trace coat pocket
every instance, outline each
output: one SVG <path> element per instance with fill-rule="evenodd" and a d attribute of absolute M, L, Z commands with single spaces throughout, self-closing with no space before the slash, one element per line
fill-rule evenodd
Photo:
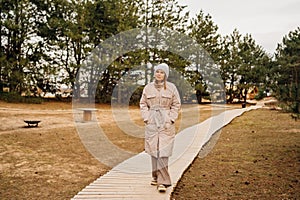
<path fill-rule="evenodd" d="M 156 104 L 155 100 L 156 102 L 156 94 L 147 94 L 147 103 L 151 108 L 151 106 Z"/>
<path fill-rule="evenodd" d="M 164 133 L 169 136 L 175 136 L 175 125 L 174 124 L 170 122 L 166 122 L 165 125 Z"/>
<path fill-rule="evenodd" d="M 172 94 L 170 93 L 162 93 L 161 104 L 163 106 L 170 106 L 171 104 Z"/>

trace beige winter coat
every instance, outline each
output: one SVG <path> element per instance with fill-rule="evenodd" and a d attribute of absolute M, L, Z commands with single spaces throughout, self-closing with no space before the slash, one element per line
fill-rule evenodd
<path fill-rule="evenodd" d="M 173 83 L 167 82 L 165 90 L 164 87 L 159 87 L 153 82 L 145 86 L 142 95 L 140 102 L 140 108 L 142 117 L 146 125 L 145 128 L 145 152 L 153 156 L 158 157 L 168 157 L 172 155 L 173 148 L 174 144 L 175 132 L 175 128 L 174 123 L 178 116 L 181 105 L 180 97 L 178 91 L 176 87 Z"/>

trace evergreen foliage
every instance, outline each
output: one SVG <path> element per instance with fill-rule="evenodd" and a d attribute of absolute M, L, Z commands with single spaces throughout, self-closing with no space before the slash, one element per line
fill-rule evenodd
<path fill-rule="evenodd" d="M 198 103 L 202 103 L 202 98 L 209 96 L 208 90 L 210 82 L 205 80 L 202 69 L 207 61 L 205 57 L 208 53 L 220 70 L 227 97 L 228 103 L 236 99 L 246 102 L 247 93 L 256 86 L 259 92 L 257 98 L 263 98 L 267 91 L 273 91 L 277 98 L 288 105 L 294 112 L 299 112 L 299 60 L 300 50 L 299 28 L 289 33 L 278 46 L 274 59 L 263 50 L 254 40 L 250 34 L 242 35 L 235 29 L 230 35 L 224 36 L 218 34 L 218 26 L 214 24 L 212 16 L 201 11 L 189 21 L 189 13 L 184 11 L 186 6 L 180 4 L 175 0 L 146 0 L 142 1 L 126 0 L 49 0 L 45 1 L 35 0 L 0 0 L 0 91 L 8 90 L 14 94 L 29 96 L 42 96 L 42 94 L 50 93 L 60 96 L 64 93 L 61 89 L 62 84 L 70 90 L 81 87 L 75 80 L 83 63 L 89 55 L 91 51 L 104 41 L 119 33 L 137 28 L 146 28 L 145 35 L 145 47 L 134 52 L 129 52 L 116 58 L 102 74 L 95 73 L 91 76 L 100 76 L 95 93 L 95 88 L 87 87 L 87 96 L 95 96 L 97 102 L 110 103 L 115 88 L 118 88 L 116 99 L 121 103 L 123 97 L 127 95 L 132 85 L 124 83 L 123 76 L 130 75 L 131 80 L 139 85 L 132 97 L 125 97 L 135 104 L 138 100 L 143 86 L 142 81 L 146 84 L 153 80 L 153 69 L 148 67 L 165 61 L 173 69 L 180 73 L 195 89 Z M 160 29 L 167 28 L 172 31 L 185 34 L 196 41 L 206 51 L 196 52 L 195 66 L 191 67 L 191 63 L 175 53 L 161 50 L 157 46 L 162 42 L 171 41 L 168 45 L 172 48 L 191 48 L 170 32 L 169 38 L 164 38 L 159 34 L 153 33 L 151 27 Z M 79 98 L 83 94 L 79 93 L 70 94 L 75 98 Z M 175 77 L 173 81 L 178 85 L 182 84 Z M 87 81 L 96 77 L 85 77 Z M 136 70 L 136 66 L 143 67 Z M 156 37 L 149 38 L 150 34 Z M 136 73 L 141 71 L 143 75 Z M 123 87 L 117 87 L 122 83 Z M 0 96 L 6 96 L 2 92 Z"/>
<path fill-rule="evenodd" d="M 282 43 L 278 45 L 276 52 L 275 61 L 274 61 L 271 69 L 272 75 L 272 89 L 274 90 L 276 97 L 286 105 L 289 110 L 298 113 L 300 112 L 299 86 L 300 64 L 300 26 L 296 30 L 292 31 L 287 35 L 283 38 Z"/>

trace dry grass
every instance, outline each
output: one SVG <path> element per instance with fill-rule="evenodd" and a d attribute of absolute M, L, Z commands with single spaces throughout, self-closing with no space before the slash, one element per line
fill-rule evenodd
<path fill-rule="evenodd" d="M 223 129 L 217 143 L 211 152 L 205 158 L 197 158 L 192 165 L 186 172 L 182 178 L 173 194 L 172 199 L 243 199 L 300 199 L 300 121 L 296 121 L 291 118 L 290 114 L 262 109 L 255 111 L 251 111 L 236 119 L 230 124 Z"/>
<path fill-rule="evenodd" d="M 75 128 L 72 112 L 72 103 L 44 103 L 40 105 L 30 104 L 8 104 L 0 101 L 0 199 L 70 199 L 83 188 L 97 178 L 107 172 L 110 168 L 98 162 L 84 147 Z M 286 197 L 298 197 L 299 179 L 299 122 L 292 121 L 288 114 L 266 110 L 252 111 L 233 121 L 233 123 L 223 129 L 217 145 L 209 155 L 203 159 L 197 159 L 178 186 L 173 197 L 177 199 L 198 199 L 199 195 L 204 199 L 244 199 L 245 194 L 252 199 L 257 196 L 269 197 L 272 190 L 278 190 L 277 194 L 282 200 Z M 109 140 L 121 148 L 134 152 L 141 152 L 143 148 L 143 139 L 133 137 L 124 133 L 114 122 L 110 106 L 104 105 L 98 105 L 97 117 Z M 182 114 L 188 119 L 184 123 L 176 124 L 177 130 L 181 130 L 195 122 L 194 115 L 188 111 Z M 130 107 L 130 119 L 138 125 L 143 126 L 138 107 Z M 38 128 L 23 128 L 26 124 L 22 121 L 28 117 L 42 121 Z M 203 105 L 200 110 L 199 122 L 212 115 L 208 105 Z"/>

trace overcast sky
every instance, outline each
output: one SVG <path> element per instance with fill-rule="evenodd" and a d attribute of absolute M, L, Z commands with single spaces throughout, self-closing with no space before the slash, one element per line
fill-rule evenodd
<path fill-rule="evenodd" d="M 257 44 L 262 46 L 268 53 L 272 54 L 274 53 L 278 43 L 282 43 L 282 38 L 290 32 L 296 30 L 297 27 L 300 27 L 300 0 L 222 0 L 178 0 L 180 5 L 187 5 L 186 11 L 190 11 L 190 16 L 193 17 L 201 10 L 206 14 L 210 14 L 214 23 L 218 26 L 219 30 L 218 31 L 222 36 L 231 34 L 235 28 L 243 35 L 247 33 L 251 34 Z"/>

